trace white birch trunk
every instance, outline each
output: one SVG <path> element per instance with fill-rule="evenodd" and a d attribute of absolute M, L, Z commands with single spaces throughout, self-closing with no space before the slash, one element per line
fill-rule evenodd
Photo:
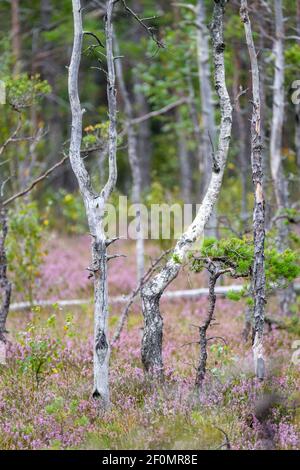
<path fill-rule="evenodd" d="M 5 246 L 8 228 L 7 225 L 7 212 L 5 208 L 1 207 L 1 202 L 0 205 L 0 271 L 0 293 L 1 297 L 0 312 L 0 364 L 6 364 L 6 351 L 7 347 L 6 330 L 6 322 L 9 311 L 11 295 L 11 290 L 12 288 L 7 276 L 7 263 L 6 250 Z"/>
<path fill-rule="evenodd" d="M 255 369 L 256 374 L 259 379 L 263 379 L 265 375 L 265 366 L 263 345 L 264 323 L 265 306 L 266 300 L 265 291 L 266 289 L 264 249 L 265 237 L 265 205 L 263 189 L 263 174 L 262 155 L 261 132 L 261 118 L 260 83 L 258 61 L 252 34 L 252 29 L 249 17 L 247 0 L 241 0 L 241 18 L 244 24 L 246 40 L 250 58 L 251 66 L 253 105 L 251 124 L 251 152 L 252 176 L 254 191 L 253 227 L 254 237 L 254 258 L 252 278 L 252 289 L 254 300 L 254 307 L 253 311 L 254 319 L 254 333 L 253 350 Z"/>
<path fill-rule="evenodd" d="M 114 1 L 108 0 L 107 6 L 105 30 L 106 36 L 107 72 L 107 92 L 109 112 L 109 130 L 108 153 L 109 175 L 107 182 L 99 194 L 96 193 L 91 184 L 90 178 L 80 154 L 82 137 L 82 111 L 79 97 L 78 84 L 80 63 L 82 50 L 83 33 L 80 0 L 72 0 L 74 24 L 74 40 L 68 79 L 69 97 L 72 116 L 72 125 L 69 154 L 71 165 L 78 182 L 85 206 L 90 232 L 93 238 L 92 247 L 92 265 L 90 269 L 94 279 L 94 382 L 93 397 L 100 398 L 103 409 L 108 409 L 110 405 L 109 382 L 109 368 L 110 348 L 108 334 L 108 294 L 107 271 L 107 249 L 108 243 L 103 226 L 103 220 L 105 205 L 115 186 L 117 178 L 116 153 L 117 143 L 116 118 L 117 112 L 115 82 L 115 75 L 113 51 L 113 40 L 112 17 Z"/>
<path fill-rule="evenodd" d="M 221 114 L 221 121 L 218 145 L 213 160 L 213 168 L 209 185 L 201 205 L 193 222 L 178 240 L 174 249 L 173 255 L 159 273 L 147 283 L 143 287 L 141 292 L 144 321 L 144 329 L 142 343 L 142 359 L 144 367 L 147 372 L 161 376 L 163 371 L 162 348 L 163 323 L 160 311 L 160 298 L 167 287 L 178 275 L 181 265 L 195 241 L 203 235 L 204 229 L 211 216 L 220 192 L 231 138 L 232 118 L 232 106 L 226 85 L 225 76 L 224 51 L 225 47 L 223 40 L 223 20 L 225 1 L 215 2 L 212 27 L 215 73 L 215 85 L 220 100 Z"/>

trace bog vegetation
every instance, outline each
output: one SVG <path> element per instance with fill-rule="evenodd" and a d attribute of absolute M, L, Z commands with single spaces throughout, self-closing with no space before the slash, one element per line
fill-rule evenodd
<path fill-rule="evenodd" d="M 299 227 L 300 111 L 299 86 L 300 36 L 300 1 L 275 0 L 193 0 L 172 3 L 159 0 L 40 0 L 1 2 L 0 19 L 0 449 L 299 449 L 299 348 L 300 234 Z M 169 237 L 150 238 L 144 223 L 142 209 L 176 204 L 183 210 L 192 204 L 193 216 L 180 234 L 176 233 L 175 216 L 160 220 L 159 229 L 169 222 Z M 106 232 L 107 204 L 113 205 L 116 214 L 122 213 L 119 196 L 127 196 L 129 236 L 111 236 Z"/>

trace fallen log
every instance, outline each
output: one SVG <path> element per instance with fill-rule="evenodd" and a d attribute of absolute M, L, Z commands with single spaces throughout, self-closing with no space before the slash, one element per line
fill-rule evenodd
<path fill-rule="evenodd" d="M 18 311 L 25 310 L 37 307 L 49 307 L 54 306 L 63 307 L 87 305 L 92 303 L 92 299 L 72 299 L 68 300 L 36 300 L 32 302 L 22 302 L 12 303 L 10 307 L 10 311 Z M 208 296 L 208 288 L 197 288 L 199 289 L 178 290 L 165 292 L 162 297 L 166 300 L 172 300 L 182 298 L 191 299 L 199 297 Z M 232 291 L 236 292 L 240 292 L 244 286 L 241 285 L 231 285 L 227 286 L 216 286 L 215 293 L 220 296 L 226 296 L 227 293 Z M 123 295 L 109 298 L 111 303 L 115 304 L 128 302 L 130 296 Z M 295 289 L 297 293 L 300 293 L 300 284 L 296 284 Z"/>

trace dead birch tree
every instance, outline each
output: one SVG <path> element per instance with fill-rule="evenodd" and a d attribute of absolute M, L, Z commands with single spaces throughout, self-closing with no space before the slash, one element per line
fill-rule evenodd
<path fill-rule="evenodd" d="M 163 322 L 160 310 L 160 298 L 167 287 L 178 275 L 181 266 L 196 240 L 202 236 L 206 225 L 210 218 L 220 193 L 231 137 L 232 121 L 232 107 L 226 84 L 225 76 L 223 26 L 224 11 L 226 0 L 215 0 L 213 18 L 211 29 L 213 44 L 213 52 L 215 72 L 215 86 L 220 101 L 221 115 L 221 120 L 218 145 L 213 157 L 211 180 L 199 209 L 193 222 L 178 240 L 171 257 L 159 272 L 144 285 L 141 291 L 143 317 L 144 315 L 144 327 L 141 352 L 143 364 L 146 372 L 157 375 L 159 378 L 163 373 L 162 347 L 163 329 Z"/>
<path fill-rule="evenodd" d="M 249 53 L 251 65 L 252 85 L 252 104 L 253 106 L 251 124 L 251 154 L 252 176 L 254 191 L 253 228 L 254 236 L 254 257 L 252 277 L 252 289 L 254 301 L 254 307 L 253 311 L 254 319 L 253 346 L 253 351 L 256 375 L 259 379 L 263 379 L 265 374 L 265 367 L 263 347 L 264 317 L 266 299 L 265 294 L 266 283 L 265 274 L 265 256 L 264 252 L 265 236 L 265 206 L 263 186 L 262 148 L 261 139 L 261 111 L 259 70 L 256 51 L 253 39 L 251 23 L 249 17 L 247 0 L 241 0 L 241 8 L 240 12 L 245 31 L 246 41 Z"/>
<path fill-rule="evenodd" d="M 81 157 L 82 125 L 82 115 L 84 111 L 81 107 L 79 95 L 78 84 L 84 31 L 82 25 L 82 13 L 80 0 L 72 0 L 74 27 L 74 37 L 73 48 L 69 70 L 68 85 L 72 119 L 72 125 L 69 154 L 71 165 L 77 180 L 84 203 L 90 231 L 92 238 L 92 265 L 90 269 L 94 282 L 94 381 L 93 398 L 99 398 L 105 410 L 110 406 L 109 379 L 109 369 L 110 347 L 108 335 L 108 295 L 107 262 L 109 258 L 107 248 L 112 241 L 106 238 L 103 223 L 105 205 L 115 187 L 117 179 L 117 165 L 116 161 L 117 141 L 117 111 L 115 81 L 115 71 L 113 47 L 113 33 L 112 18 L 115 0 L 108 0 L 106 4 L 105 26 L 107 69 L 107 91 L 109 122 L 108 155 L 109 175 L 106 183 L 100 192 L 96 192 L 92 186 L 90 176 Z"/>
<path fill-rule="evenodd" d="M 275 60 L 274 67 L 273 98 L 273 103 L 270 146 L 270 158 L 271 174 L 273 182 L 278 214 L 282 216 L 289 207 L 289 203 L 288 182 L 285 176 L 282 161 L 282 142 L 285 107 L 284 74 L 285 68 L 284 45 L 284 23 L 282 5 L 282 0 L 274 0 L 275 18 L 275 30 L 274 53 Z M 288 243 L 289 227 L 284 217 L 279 217 L 277 221 L 278 234 L 277 245 L 278 250 L 282 252 L 288 247 Z M 280 293 L 279 297 L 282 313 L 289 314 L 290 306 L 294 299 L 293 286 L 291 286 Z"/>

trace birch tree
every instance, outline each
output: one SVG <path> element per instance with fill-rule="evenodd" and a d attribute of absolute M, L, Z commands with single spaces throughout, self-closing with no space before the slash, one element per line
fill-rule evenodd
<path fill-rule="evenodd" d="M 107 0 L 106 5 L 105 26 L 107 69 L 107 91 L 109 122 L 108 155 L 109 175 L 104 187 L 98 192 L 93 188 L 89 174 L 81 157 L 82 125 L 82 115 L 84 111 L 81 107 L 79 95 L 78 83 L 83 39 L 82 12 L 80 0 L 72 0 L 74 27 L 74 38 L 72 54 L 69 69 L 68 85 L 72 119 L 72 124 L 69 154 L 71 165 L 77 180 L 84 203 L 90 231 L 92 238 L 92 265 L 90 269 L 94 282 L 94 379 L 93 398 L 99 398 L 104 409 L 108 409 L 110 405 L 109 376 L 109 369 L 110 347 L 108 335 L 108 295 L 107 262 L 109 258 L 107 248 L 112 241 L 106 238 L 103 223 L 105 204 L 115 188 L 117 177 L 117 165 L 116 161 L 117 143 L 117 111 L 115 81 L 115 71 L 113 47 L 113 33 L 112 18 L 115 0 Z"/>
<path fill-rule="evenodd" d="M 7 345 L 6 334 L 7 333 L 6 326 L 7 316 L 8 316 L 11 297 L 11 293 L 12 287 L 7 275 L 7 259 L 5 246 L 8 229 L 7 222 L 7 212 L 3 205 L 0 209 L 0 276 L 1 303 L 0 310 L 0 364 L 5 364 L 6 360 L 6 343 Z"/>
<path fill-rule="evenodd" d="M 253 227 L 254 237 L 254 258 L 252 278 L 252 289 L 254 301 L 254 307 L 253 311 L 254 319 L 253 351 L 256 375 L 259 379 L 263 379 L 265 374 L 265 366 L 263 348 L 264 318 L 264 313 L 266 300 L 265 293 L 265 253 L 264 249 L 265 239 L 265 205 L 263 189 L 262 147 L 261 142 L 261 110 L 259 70 L 256 51 L 253 39 L 251 23 L 249 17 L 247 0 L 241 0 L 241 18 L 244 24 L 246 40 L 250 58 L 251 65 L 252 85 L 252 101 L 253 107 L 251 123 L 251 152 L 252 174 L 254 193 Z"/>
<path fill-rule="evenodd" d="M 218 145 L 216 151 L 213 155 L 212 174 L 207 190 L 196 216 L 192 223 L 179 239 L 176 244 L 172 256 L 159 272 L 144 285 L 141 292 L 144 321 L 144 328 L 142 342 L 142 360 L 146 372 L 162 377 L 163 372 L 162 348 L 163 328 L 163 322 L 160 310 L 160 299 L 164 291 L 177 276 L 181 266 L 194 243 L 203 235 L 204 229 L 211 216 L 220 192 L 231 138 L 232 120 L 232 106 L 226 85 L 225 74 L 224 52 L 225 46 L 223 36 L 223 19 L 226 0 L 219 1 L 215 0 L 213 18 L 211 29 L 212 34 L 215 75 L 215 86 L 220 101 L 221 115 L 221 120 Z"/>
<path fill-rule="evenodd" d="M 274 0 L 275 18 L 275 30 L 274 53 L 275 60 L 274 67 L 273 98 L 273 103 L 270 146 L 270 158 L 271 174 L 273 182 L 278 214 L 282 216 L 289 206 L 288 182 L 285 176 L 282 161 L 282 142 L 285 107 L 284 74 L 285 67 L 284 48 L 284 23 L 282 7 L 282 0 Z M 289 228 L 284 217 L 279 217 L 277 221 L 278 233 L 277 247 L 279 251 L 284 251 L 288 246 L 288 242 Z M 284 291 L 279 295 L 281 309 L 284 314 L 288 314 L 294 297 L 293 292 L 293 285 Z"/>

